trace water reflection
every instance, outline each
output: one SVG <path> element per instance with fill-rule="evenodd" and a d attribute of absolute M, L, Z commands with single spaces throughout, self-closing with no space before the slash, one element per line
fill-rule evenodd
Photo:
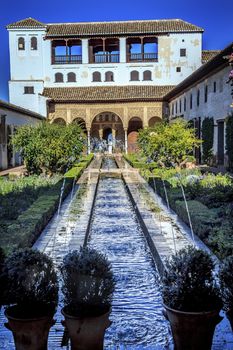
<path fill-rule="evenodd" d="M 106 334 L 105 341 L 105 349 L 169 349 L 170 336 L 167 325 L 162 314 L 161 301 L 161 297 L 159 292 L 158 273 L 154 265 L 150 252 L 127 195 L 122 180 L 114 178 L 103 178 L 100 180 L 91 229 L 89 245 L 105 253 L 112 263 L 113 269 L 117 284 L 113 304 L 111 318 L 113 322 Z M 104 166 L 110 167 L 114 166 L 113 161 L 109 160 L 112 163 L 105 165 L 108 160 L 104 162 Z"/>

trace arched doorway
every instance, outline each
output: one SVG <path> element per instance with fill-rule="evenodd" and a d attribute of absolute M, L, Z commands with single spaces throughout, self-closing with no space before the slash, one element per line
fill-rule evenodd
<path fill-rule="evenodd" d="M 149 127 L 153 127 L 156 123 L 160 123 L 162 121 L 161 118 L 160 118 L 156 116 L 154 117 L 153 117 L 149 119 L 149 124 L 148 122 Z"/>
<path fill-rule="evenodd" d="M 87 133 L 86 124 L 84 119 L 80 118 L 75 118 L 72 122 L 72 124 L 76 124 L 78 125 L 83 129 L 84 133 Z"/>
<path fill-rule="evenodd" d="M 91 145 L 92 149 L 97 151 L 100 150 L 108 150 L 109 145 L 113 146 L 113 151 L 118 152 L 123 151 L 124 147 L 124 132 L 122 120 L 119 116 L 112 112 L 108 112 L 106 111 L 95 116 L 92 122 L 91 129 Z"/>
<path fill-rule="evenodd" d="M 66 125 L 66 121 L 62 118 L 57 118 L 53 120 L 53 122 L 54 124 L 63 125 L 65 126 Z"/>
<path fill-rule="evenodd" d="M 128 129 L 128 152 L 131 153 L 135 152 L 138 150 L 137 141 L 138 135 L 138 131 L 143 128 L 143 124 L 141 119 L 138 117 L 134 117 L 130 119 Z"/>

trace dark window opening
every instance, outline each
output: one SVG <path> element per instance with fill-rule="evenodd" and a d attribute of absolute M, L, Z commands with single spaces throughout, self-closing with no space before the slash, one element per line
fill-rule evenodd
<path fill-rule="evenodd" d="M 148 70 L 146 71 L 144 71 L 143 74 L 143 80 L 146 81 L 151 81 L 152 79 L 152 72 Z"/>
<path fill-rule="evenodd" d="M 130 80 L 133 81 L 139 81 L 139 72 L 134 70 L 135 71 L 131 71 L 130 76 Z"/>
<path fill-rule="evenodd" d="M 25 39 L 22 37 L 21 36 L 18 40 L 18 50 L 25 50 Z"/>
<path fill-rule="evenodd" d="M 72 72 L 71 72 L 67 74 L 67 81 L 70 82 L 76 82 L 76 74 Z"/>
<path fill-rule="evenodd" d="M 105 73 L 105 81 L 108 82 L 113 82 L 114 80 L 114 76 L 113 72 L 109 71 Z"/>
<path fill-rule="evenodd" d="M 208 87 L 209 86 L 205 85 L 205 99 L 204 97 L 205 103 L 206 103 L 208 99 Z"/>
<path fill-rule="evenodd" d="M 192 109 L 193 105 L 192 93 L 190 96 L 190 109 Z"/>
<path fill-rule="evenodd" d="M 181 103 L 181 99 L 180 98 L 179 104 L 179 108 L 180 114 L 182 109 Z"/>
<path fill-rule="evenodd" d="M 176 67 L 176 72 L 181 72 L 181 67 Z"/>
<path fill-rule="evenodd" d="M 186 111 L 186 97 L 184 97 L 184 111 Z"/>
<path fill-rule="evenodd" d="M 96 71 L 97 72 L 93 72 L 93 82 L 101 82 L 101 73 Z"/>
<path fill-rule="evenodd" d="M 217 88 L 216 81 L 215 81 L 213 85 L 213 92 L 216 93 Z"/>
<path fill-rule="evenodd" d="M 63 74 L 61 73 L 56 73 L 55 76 L 55 81 L 56 83 L 63 82 L 64 81 L 63 76 Z"/>
<path fill-rule="evenodd" d="M 31 50 L 37 50 L 37 38 L 36 37 L 32 37 L 31 40 Z"/>
<path fill-rule="evenodd" d="M 180 57 L 186 57 L 186 49 L 180 49 Z"/>
<path fill-rule="evenodd" d="M 32 86 L 25 86 L 24 89 L 24 94 L 34 94 L 34 87 Z"/>
<path fill-rule="evenodd" d="M 200 91 L 198 88 L 197 95 L 197 106 L 199 106 L 200 102 Z"/>

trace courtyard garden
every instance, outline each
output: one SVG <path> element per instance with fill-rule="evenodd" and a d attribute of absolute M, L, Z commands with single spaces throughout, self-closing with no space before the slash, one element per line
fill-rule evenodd
<path fill-rule="evenodd" d="M 186 224 L 192 226 L 194 233 L 221 259 L 233 255 L 233 179 L 231 175 L 218 173 L 214 174 L 207 169 L 195 167 L 195 159 L 193 156 L 193 148 L 198 147 L 202 142 L 195 137 L 195 130 L 187 123 L 181 120 L 178 120 L 170 125 L 162 124 L 141 131 L 139 137 L 140 152 L 136 154 L 125 155 L 126 160 L 134 167 L 140 169 L 140 173 L 144 176 L 157 193 L 161 196 Z M 203 148 L 206 162 L 211 159 L 211 145 L 206 145 L 203 141 Z M 228 127 L 228 149 L 231 150 L 232 139 L 230 131 Z M 231 125 L 233 117 L 227 122 Z M 189 214 L 187 210 L 185 199 L 187 202 Z"/>

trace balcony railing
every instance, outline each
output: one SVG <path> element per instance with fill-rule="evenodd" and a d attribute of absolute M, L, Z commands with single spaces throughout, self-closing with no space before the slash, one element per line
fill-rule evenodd
<path fill-rule="evenodd" d="M 82 62 L 82 55 L 56 55 L 52 57 L 52 64 L 81 64 Z"/>
<path fill-rule="evenodd" d="M 127 61 L 130 62 L 143 62 L 154 61 L 158 61 L 158 53 L 131 53 L 127 55 Z"/>
<path fill-rule="evenodd" d="M 91 56 L 90 63 L 119 63 L 120 61 L 120 55 L 118 54 L 104 53 L 106 54 L 94 54 L 92 58 Z"/>

